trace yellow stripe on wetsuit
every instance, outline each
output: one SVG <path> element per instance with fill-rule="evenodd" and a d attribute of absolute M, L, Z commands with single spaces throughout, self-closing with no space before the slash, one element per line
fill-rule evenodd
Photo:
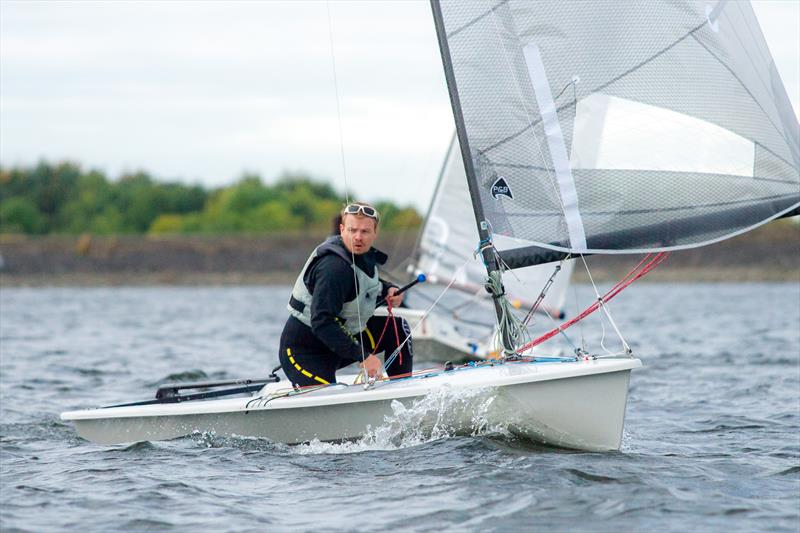
<path fill-rule="evenodd" d="M 313 379 L 323 384 L 329 384 L 329 382 L 320 377 L 313 374 L 304 369 L 298 364 L 294 358 L 291 353 L 291 348 L 286 348 L 287 354 L 290 363 L 300 372 L 305 376 Z"/>
<path fill-rule="evenodd" d="M 373 350 L 376 348 L 376 344 L 373 336 L 370 331 L 370 330 L 365 328 L 363 332 L 366 332 L 368 338 L 371 344 L 371 346 Z"/>
<path fill-rule="evenodd" d="M 338 317 L 333 318 L 346 334 L 347 333 L 358 345 L 359 341 L 359 334 L 350 334 L 344 326 L 343 320 Z M 368 328 L 366 328 L 360 333 L 366 333 L 371 345 L 373 351 L 376 347 L 376 343 L 374 338 L 372 334 Z"/>

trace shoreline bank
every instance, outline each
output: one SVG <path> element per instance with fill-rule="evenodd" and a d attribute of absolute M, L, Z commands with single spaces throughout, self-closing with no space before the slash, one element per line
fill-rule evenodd
<path fill-rule="evenodd" d="M 29 286 L 147 286 L 171 285 L 186 286 L 209 285 L 281 285 L 293 283 L 309 253 L 326 235 L 297 232 L 263 236 L 183 236 L 161 237 L 137 236 L 92 236 L 0 237 L 0 287 Z M 738 237 L 705 247 L 673 253 L 665 263 L 640 281 L 669 283 L 696 282 L 800 282 L 800 226 L 789 221 L 768 225 Z M 416 232 L 382 232 L 378 245 L 391 255 L 386 269 L 402 277 L 414 248 Z M 638 256 L 630 255 L 586 256 L 594 281 L 602 283 L 619 280 L 638 262 Z M 590 282 L 585 269 L 579 262 L 572 278 L 577 283 Z"/>
<path fill-rule="evenodd" d="M 159 272 L 150 274 L 136 273 L 30 275 L 14 275 L 0 274 L 0 288 L 24 287 L 28 288 L 47 287 L 73 287 L 82 288 L 105 287 L 149 287 L 170 286 L 183 287 L 216 286 L 222 287 L 237 286 L 289 286 L 294 283 L 297 274 L 293 272 L 272 272 L 263 274 L 245 273 L 210 273 Z M 735 269 L 670 269 L 662 266 L 660 271 L 654 271 L 636 283 L 780 283 L 800 283 L 800 272 L 796 269 L 787 271 L 776 269 L 768 270 L 747 268 Z M 618 271 L 592 270 L 592 277 L 596 283 L 606 284 L 618 281 L 627 271 L 614 275 Z M 591 282 L 585 271 L 576 269 L 571 282 L 578 284 L 586 284 Z"/>

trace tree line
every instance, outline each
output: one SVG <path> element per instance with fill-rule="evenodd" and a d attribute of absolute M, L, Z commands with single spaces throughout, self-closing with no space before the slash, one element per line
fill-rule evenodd
<path fill-rule="evenodd" d="M 291 230 L 329 230 L 333 218 L 345 204 L 344 196 L 327 183 L 301 173 L 284 173 L 273 184 L 266 184 L 258 174 L 246 174 L 232 185 L 212 189 L 175 182 L 163 182 L 144 172 L 127 173 L 114 181 L 98 170 L 83 170 L 80 165 L 71 162 L 51 163 L 43 161 L 32 167 L 0 168 L 0 233 L 45 234 L 169 234 L 270 233 Z M 390 201 L 382 201 L 375 204 L 381 215 L 381 228 L 392 230 L 419 226 L 422 220 L 416 210 L 409 206 L 399 206 Z"/>

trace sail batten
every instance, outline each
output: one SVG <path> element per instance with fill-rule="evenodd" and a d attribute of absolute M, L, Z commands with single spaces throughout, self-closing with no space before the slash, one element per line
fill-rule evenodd
<path fill-rule="evenodd" d="M 751 8 L 745 1 L 709 6 L 706 1 L 660 2 L 610 1 L 590 4 L 552 0 L 474 0 L 432 0 L 439 10 L 439 34 L 451 90 L 459 105 L 457 125 L 479 210 L 475 212 L 493 234 L 529 243 L 520 250 L 541 248 L 567 253 L 632 253 L 689 248 L 709 244 L 747 231 L 800 206 L 800 129 Z"/>

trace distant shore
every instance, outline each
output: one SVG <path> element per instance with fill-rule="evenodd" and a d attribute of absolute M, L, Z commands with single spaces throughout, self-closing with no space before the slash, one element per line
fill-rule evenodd
<path fill-rule="evenodd" d="M 306 233 L 283 233 L 269 236 L 185 236 L 164 237 L 130 236 L 104 236 L 0 237 L 0 287 L 29 286 L 45 286 L 272 285 L 292 283 L 311 250 L 325 235 Z M 673 253 L 667 261 L 643 280 L 653 282 L 800 282 L 800 226 L 783 220 L 730 240 L 706 247 Z M 402 275 L 403 268 L 412 254 L 416 232 L 385 232 L 380 237 L 379 246 L 390 254 L 389 268 Z M 594 281 L 601 282 L 616 280 L 625 275 L 637 262 L 635 256 L 587 256 Z M 583 265 L 577 265 L 573 278 L 576 283 L 589 282 Z"/>

